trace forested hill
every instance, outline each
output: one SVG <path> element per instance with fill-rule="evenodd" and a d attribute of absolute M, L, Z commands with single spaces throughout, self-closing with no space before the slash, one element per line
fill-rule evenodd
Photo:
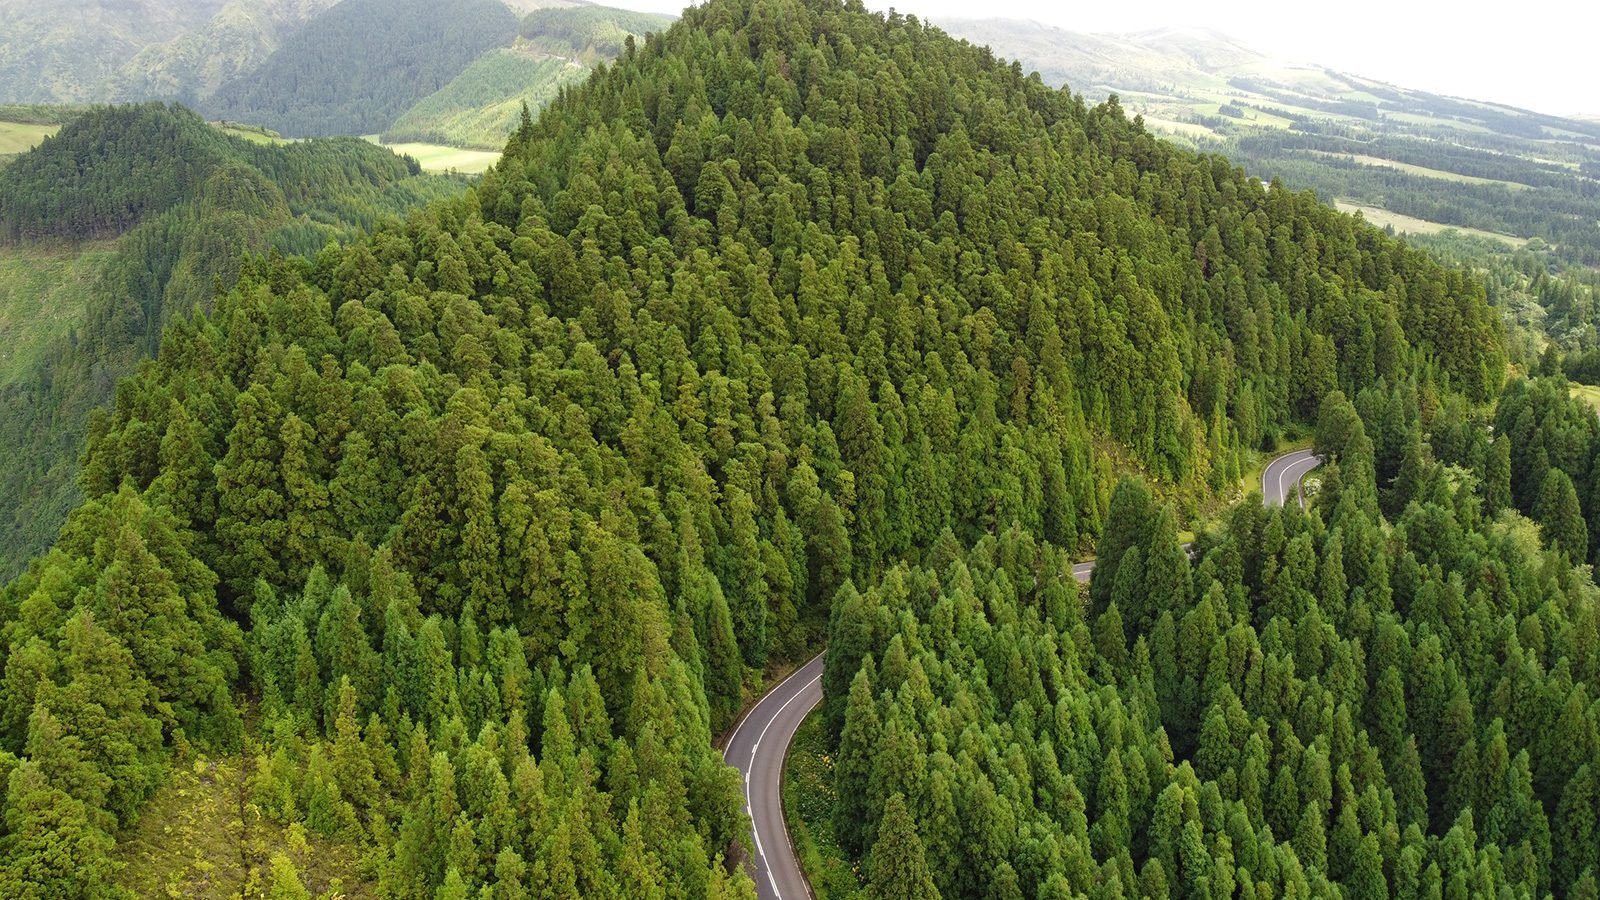
<path fill-rule="evenodd" d="M 212 179 L 231 164 L 249 166 L 271 182 L 283 197 L 275 199 L 269 192 L 253 198 L 265 208 L 284 204 L 302 213 L 313 197 L 336 195 L 363 188 L 376 190 L 421 172 L 414 162 L 360 140 L 348 139 L 308 144 L 259 145 L 228 136 L 182 107 L 146 104 L 101 108 L 80 117 L 0 172 L 0 236 L 13 240 L 42 237 L 78 239 L 118 235 L 143 220 L 196 198 Z M 223 203 L 252 199 L 237 191 Z"/>
<path fill-rule="evenodd" d="M 1113 105 L 1093 108 L 919 22 L 824 0 L 711 0 L 550 105 L 471 192 L 304 260 L 253 259 L 211 313 L 170 324 L 157 359 L 120 387 L 115 412 L 96 426 L 83 461 L 83 502 L 54 547 L 2 594 L 7 792 L 0 894 L 21 895 L 38 881 L 91 897 L 111 878 L 105 850 L 154 790 L 170 754 L 235 750 L 248 727 L 258 763 L 249 783 L 251 810 L 357 846 L 382 893 L 406 897 L 647 895 L 748 896 L 749 882 L 723 863 L 744 835 L 738 779 L 711 746 L 765 666 L 816 647 L 837 590 L 1013 527 L 1057 548 L 1033 574 L 1062 584 L 1059 562 L 1119 525 L 1107 501 L 1118 469 L 1142 468 L 1165 495 L 1192 500 L 1234 483 L 1253 451 L 1332 392 L 1406 380 L 1430 397 L 1492 398 L 1504 374 L 1497 322 L 1474 281 L 1314 201 L 1156 140 Z"/>
<path fill-rule="evenodd" d="M 209 116 L 261 125 L 290 136 L 378 133 L 419 100 L 439 90 L 486 50 L 510 45 L 518 32 L 517 18 L 500 0 L 344 0 L 287 37 L 265 63 L 226 82 L 199 106 Z"/>
<path fill-rule="evenodd" d="M 110 400 L 116 379 L 131 372 L 138 359 L 154 354 L 164 322 L 210 301 L 217 284 L 233 284 L 244 253 L 314 253 L 327 243 L 423 202 L 460 191 L 457 181 L 418 174 L 415 163 L 355 138 L 263 146 L 225 135 L 182 107 L 147 105 L 93 109 L 72 119 L 60 132 L 0 171 L 0 258 L 26 268 L 40 252 L 71 253 L 61 242 L 94 239 L 105 260 L 86 272 L 79 286 L 52 286 L 58 300 L 38 314 L 65 327 L 22 321 L 29 288 L 0 282 L 0 319 L 10 329 L 49 331 L 50 337 L 28 342 L 8 330 L 9 355 L 26 351 L 32 358 L 15 363 L 17 379 L 0 379 L 0 453 L 12 461 L 0 475 L 0 577 L 10 576 L 49 542 L 75 501 L 76 462 L 91 409 Z"/>

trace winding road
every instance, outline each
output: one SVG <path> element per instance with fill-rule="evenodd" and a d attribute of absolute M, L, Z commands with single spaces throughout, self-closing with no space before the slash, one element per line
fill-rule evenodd
<path fill-rule="evenodd" d="M 745 807 L 754 828 L 754 853 L 748 865 L 760 900 L 808 900 L 813 897 L 792 845 L 785 820 L 781 791 L 786 754 L 791 740 L 806 716 L 822 701 L 823 653 L 817 655 L 770 691 L 744 717 L 732 732 L 723 756 L 741 772 L 744 784 Z M 1298 488 L 1305 475 L 1321 463 L 1311 450 L 1301 450 L 1275 457 L 1262 472 L 1262 494 L 1266 506 L 1282 506 L 1292 492 L 1304 502 Z M 1080 581 L 1088 581 L 1096 564 L 1092 560 L 1073 565 L 1073 576 Z"/>

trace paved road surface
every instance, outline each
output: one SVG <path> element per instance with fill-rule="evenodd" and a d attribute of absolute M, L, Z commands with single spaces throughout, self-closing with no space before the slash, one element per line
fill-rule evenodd
<path fill-rule="evenodd" d="M 1303 450 L 1282 455 L 1271 461 L 1262 473 L 1262 493 L 1266 506 L 1282 506 L 1291 494 L 1295 495 L 1304 506 L 1304 497 L 1299 492 L 1300 481 L 1321 462 L 1311 450 Z"/>
<path fill-rule="evenodd" d="M 822 699 L 821 680 L 824 659 L 820 653 L 763 697 L 734 730 L 724 754 L 726 759 L 741 772 L 744 782 L 745 804 L 754 828 L 754 854 L 749 866 L 760 900 L 809 900 L 812 895 L 791 846 L 783 809 L 781 788 L 786 751 L 801 722 Z M 1273 460 L 1263 472 L 1263 497 L 1267 506 L 1280 506 L 1291 492 L 1296 492 L 1302 477 L 1320 462 L 1310 450 L 1288 453 Z M 1072 575 L 1080 581 L 1088 581 L 1095 567 L 1092 560 L 1074 565 Z"/>
<path fill-rule="evenodd" d="M 788 835 L 781 797 L 782 774 L 788 746 L 801 722 L 822 699 L 821 680 L 824 656 L 819 654 L 762 698 L 733 731 L 724 755 L 743 775 L 746 809 L 754 827 L 754 853 L 750 867 L 760 900 L 804 900 L 811 897 L 809 887 L 797 861 Z"/>

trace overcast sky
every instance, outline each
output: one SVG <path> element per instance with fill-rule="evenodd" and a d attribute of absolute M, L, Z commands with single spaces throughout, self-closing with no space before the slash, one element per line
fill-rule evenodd
<path fill-rule="evenodd" d="M 1550 113 L 1600 115 L 1600 1 L 1492 2 L 1485 0 L 1338 0 L 1334 2 L 1264 0 L 1101 0 L 1085 3 L 1066 3 L 1043 0 L 903 0 L 893 3 L 865 0 L 870 8 L 895 8 L 938 23 L 941 16 L 1027 18 L 1082 32 L 1125 32 L 1172 26 L 1202 26 L 1228 33 L 1259 50 L 1296 62 L 1311 62 L 1403 86 L 1469 98 L 1498 101 Z M 672 0 L 599 0 L 638 9 L 678 13 L 683 5 Z"/>

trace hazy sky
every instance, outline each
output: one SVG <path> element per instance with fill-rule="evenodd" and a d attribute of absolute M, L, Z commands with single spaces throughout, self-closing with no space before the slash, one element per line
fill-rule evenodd
<path fill-rule="evenodd" d="M 1259 50 L 1297 62 L 1312 62 L 1403 86 L 1476 99 L 1492 100 L 1557 114 L 1600 114 L 1600 2 L 1585 0 L 1508 3 L 1483 0 L 1276 0 L 1119 0 L 1058 4 L 1041 0 L 988 0 L 978 3 L 949 0 L 865 0 L 870 8 L 895 8 L 938 23 L 941 16 L 1029 18 L 1077 31 L 1124 32 L 1171 26 L 1204 26 L 1233 35 Z M 683 5 L 672 0 L 601 0 L 632 8 L 677 13 Z"/>

